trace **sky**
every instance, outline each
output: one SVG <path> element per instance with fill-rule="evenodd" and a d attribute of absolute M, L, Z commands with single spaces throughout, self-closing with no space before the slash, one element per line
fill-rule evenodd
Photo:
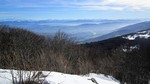
<path fill-rule="evenodd" d="M 150 17 L 150 0 L 0 0 L 0 18 L 1 20 L 6 19 L 12 19 L 31 20 L 36 20 L 55 19 L 149 19 Z"/>

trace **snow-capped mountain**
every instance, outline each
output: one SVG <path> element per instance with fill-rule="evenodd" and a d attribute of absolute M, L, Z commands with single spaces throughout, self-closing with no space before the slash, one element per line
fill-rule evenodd
<path fill-rule="evenodd" d="M 107 39 L 116 37 L 128 34 L 140 31 L 145 30 L 150 28 L 150 21 L 146 21 L 146 22 L 139 23 L 132 25 L 127 26 L 119 29 L 113 32 L 100 36 L 95 38 L 89 39 L 83 42 L 83 43 L 86 42 L 93 42 L 105 40 Z"/>
<path fill-rule="evenodd" d="M 97 47 L 101 49 L 108 50 L 108 49 L 110 50 L 115 49 L 124 45 L 128 46 L 129 47 L 125 49 L 123 50 L 126 51 L 126 49 L 129 49 L 127 50 L 132 51 L 134 49 L 139 49 L 144 48 L 150 45 L 150 27 L 148 30 L 148 28 L 145 30 L 137 31 L 137 32 L 124 35 L 113 38 L 108 39 L 100 41 L 88 43 L 87 44 L 83 44 L 89 47 L 93 47 L 95 48 Z"/>

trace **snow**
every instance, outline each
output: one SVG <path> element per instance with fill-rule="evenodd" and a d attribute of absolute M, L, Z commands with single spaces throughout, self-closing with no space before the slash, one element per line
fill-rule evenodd
<path fill-rule="evenodd" d="M 139 34 L 142 33 L 140 34 L 145 33 L 148 31 L 142 31 L 138 32 Z"/>
<path fill-rule="evenodd" d="M 140 46 L 138 45 L 134 45 L 136 46 L 131 46 L 128 48 L 121 49 L 124 51 L 122 52 L 131 52 L 136 49 L 140 49 Z"/>
<path fill-rule="evenodd" d="M 51 71 L 53 72 L 46 71 L 42 71 L 43 75 L 47 75 L 43 83 L 44 84 L 120 84 L 119 81 L 118 81 L 114 78 L 111 76 L 106 76 L 102 74 L 98 74 L 92 73 L 85 75 L 80 75 L 66 74 L 58 72 Z M 12 82 L 11 79 L 12 81 L 11 72 L 12 70 L 2 69 L 0 69 L 0 84 L 12 84 Z M 16 79 L 18 77 L 16 77 L 17 75 L 17 70 L 13 70 L 13 71 L 15 75 Z M 29 73 L 29 71 L 23 71 L 24 74 Z M 92 82 L 91 78 L 92 79 L 94 79 L 97 83 Z"/>
<path fill-rule="evenodd" d="M 148 39 L 150 36 L 149 34 L 144 34 L 146 35 L 139 35 L 140 38 Z"/>
<path fill-rule="evenodd" d="M 127 52 L 128 50 L 127 49 L 123 49 L 123 52 Z"/>
<path fill-rule="evenodd" d="M 130 49 L 138 49 L 138 45 L 134 45 L 136 46 L 130 46 Z"/>
<path fill-rule="evenodd" d="M 138 37 L 139 38 L 148 39 L 150 36 L 150 30 L 146 31 L 137 32 L 136 34 L 133 35 L 130 35 L 123 37 L 122 38 L 130 40 L 134 40 Z"/>
<path fill-rule="evenodd" d="M 130 52 L 134 50 L 135 49 L 139 49 L 139 45 L 134 45 L 136 46 L 130 46 L 130 51 L 129 49 Z"/>
<path fill-rule="evenodd" d="M 139 37 L 136 35 L 131 36 L 131 35 L 126 36 L 128 37 L 122 37 L 129 40 L 135 40 L 135 38 Z"/>

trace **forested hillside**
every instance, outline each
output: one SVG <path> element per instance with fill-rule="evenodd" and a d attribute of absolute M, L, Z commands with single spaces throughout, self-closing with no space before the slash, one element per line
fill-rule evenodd
<path fill-rule="evenodd" d="M 0 26 L 0 61 L 0 68 L 7 69 L 31 70 L 36 70 L 57 71 L 66 73 L 77 74 L 85 74 L 93 72 L 94 73 L 102 73 L 108 75 L 112 75 L 123 83 L 132 84 L 147 84 L 149 79 L 150 79 L 150 68 L 149 70 L 150 64 L 150 51 L 150 38 L 138 38 L 138 36 L 135 40 L 131 40 L 127 39 L 127 37 L 137 35 L 137 33 L 134 33 L 102 41 L 79 45 L 73 38 L 69 38 L 66 34 L 62 32 L 58 32 L 53 36 L 49 37 L 38 35 L 29 31 L 21 29 L 9 27 L 10 26 Z M 147 32 L 145 33 L 138 33 L 139 36 L 141 36 L 139 34 L 150 34 Z M 147 31 L 149 30 L 144 30 Z"/>

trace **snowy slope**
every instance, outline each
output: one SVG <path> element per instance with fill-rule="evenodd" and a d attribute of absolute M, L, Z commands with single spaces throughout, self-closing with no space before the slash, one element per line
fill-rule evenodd
<path fill-rule="evenodd" d="M 109 76 L 107 76 L 107 77 L 102 74 L 97 74 L 91 73 L 87 75 L 75 75 L 67 74 L 56 72 L 54 72 L 42 71 L 43 74 L 48 75 L 45 79 L 43 83 L 44 84 L 120 84 L 119 81 L 115 80 L 113 77 Z M 1 69 L 0 70 L 0 84 L 12 84 L 11 81 L 11 70 Z M 17 74 L 17 71 L 15 70 L 12 71 L 16 74 Z M 27 74 L 29 72 L 25 71 L 23 73 Z M 92 80 L 96 81 L 96 83 L 92 82 Z"/>
<path fill-rule="evenodd" d="M 138 32 L 132 35 L 123 36 L 122 38 L 130 40 L 136 40 L 134 39 L 139 38 L 148 39 L 150 36 L 150 30 L 148 30 L 144 31 Z"/>

